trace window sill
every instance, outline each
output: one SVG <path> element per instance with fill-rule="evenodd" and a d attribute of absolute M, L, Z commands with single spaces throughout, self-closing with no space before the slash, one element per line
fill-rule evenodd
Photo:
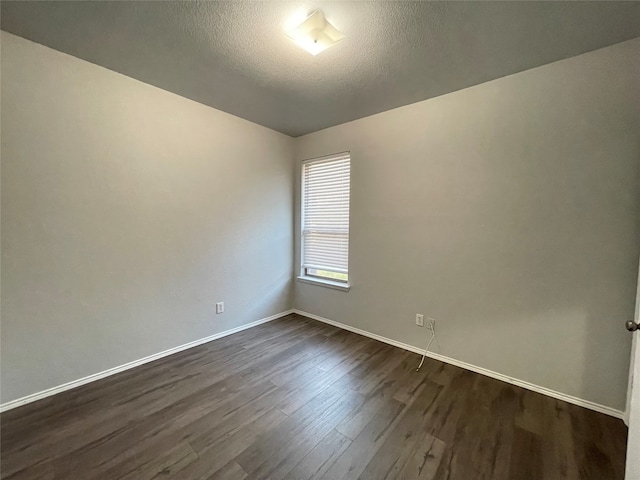
<path fill-rule="evenodd" d="M 301 282 L 325 287 L 343 291 L 350 291 L 350 285 L 347 283 L 333 281 L 326 279 L 322 279 L 314 277 L 304 276 L 298 276 L 297 280 Z"/>

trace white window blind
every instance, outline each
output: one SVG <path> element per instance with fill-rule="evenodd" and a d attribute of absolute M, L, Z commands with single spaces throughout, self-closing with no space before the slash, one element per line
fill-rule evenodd
<path fill-rule="evenodd" d="M 350 179 L 350 157 L 348 153 L 303 163 L 302 176 L 302 266 L 304 270 L 311 269 L 348 274 L 348 268 Z"/>

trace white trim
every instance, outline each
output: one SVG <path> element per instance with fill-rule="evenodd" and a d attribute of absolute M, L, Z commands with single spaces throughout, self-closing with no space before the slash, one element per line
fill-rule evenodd
<path fill-rule="evenodd" d="M 554 398 L 595 411 L 618 418 L 624 419 L 625 413 L 619 410 L 576 397 L 559 392 L 502 374 L 439 354 L 431 352 L 427 352 L 426 356 L 443 362 L 527 389 Z M 299 310 L 294 308 L 294 313 L 356 333 L 421 355 L 425 352 L 423 349 L 356 328 L 345 324 Z"/>
<path fill-rule="evenodd" d="M 350 158 L 351 153 L 349 149 L 348 151 L 339 152 L 318 157 L 304 159 L 299 162 L 302 164 L 312 162 L 319 162 Z"/>
<path fill-rule="evenodd" d="M 297 199 L 300 206 L 300 235 L 299 239 L 300 245 L 300 274 L 297 278 L 303 282 L 311 284 L 318 284 L 321 282 L 311 281 L 307 281 L 306 269 L 310 266 L 304 264 L 305 254 L 305 209 L 304 205 L 305 193 L 305 168 L 306 164 L 327 162 L 341 160 L 349 160 L 349 172 L 351 167 L 351 153 L 348 149 L 347 151 L 336 153 L 314 158 L 308 158 L 301 161 L 300 174 L 300 195 Z M 347 268 L 343 273 L 349 273 L 349 262 L 348 258 L 349 250 L 349 246 L 347 249 Z M 350 172 L 349 174 L 349 192 L 351 192 L 352 186 L 352 178 Z M 349 193 L 349 219 L 351 214 L 351 193 Z M 349 285 L 346 289 L 341 285 L 337 287 L 338 290 L 349 291 Z M 347 240 L 350 241 L 350 230 L 348 227 L 347 236 Z M 337 288 L 330 283 L 323 285 L 332 288 Z M 317 266 L 316 269 L 322 270 L 325 267 Z"/>
<path fill-rule="evenodd" d="M 624 419 L 625 424 L 629 426 L 631 410 L 632 398 L 634 390 L 634 376 L 637 376 L 640 372 L 635 372 L 636 360 L 636 355 L 640 349 L 638 343 L 638 334 L 630 332 L 632 336 L 632 342 L 628 380 L 627 397 L 625 406 Z M 634 314 L 633 320 L 636 322 L 640 322 L 640 268 L 638 274 L 637 289 Z"/>
<path fill-rule="evenodd" d="M 333 281 L 327 279 L 323 279 L 316 277 L 302 275 L 297 277 L 297 280 L 304 283 L 322 286 L 339 290 L 344 291 L 350 291 L 350 286 L 348 283 Z"/>
<path fill-rule="evenodd" d="M 636 344 L 638 341 L 637 334 L 632 333 L 632 342 L 630 358 L 630 362 L 628 378 L 628 382 L 627 397 L 625 406 L 624 417 L 623 419 L 626 426 L 629 427 L 631 408 L 632 395 L 634 386 L 634 371 L 635 359 L 637 348 Z M 636 304 L 640 301 L 640 296 L 639 294 Z M 640 282 L 638 285 L 638 290 L 640 293 Z M 638 321 L 638 317 L 636 317 L 636 322 Z"/>
<path fill-rule="evenodd" d="M 130 369 L 162 358 L 203 344 L 277 319 L 295 312 L 292 310 L 288 310 L 283 312 L 203 338 L 188 343 L 115 367 L 54 387 L 13 400 L 0 405 L 0 413 L 59 393 L 60 393 L 86 384 Z"/>

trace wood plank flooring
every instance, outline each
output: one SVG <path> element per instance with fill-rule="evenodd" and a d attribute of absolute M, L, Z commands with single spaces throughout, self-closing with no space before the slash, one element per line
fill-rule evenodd
<path fill-rule="evenodd" d="M 346 479 L 515 480 L 538 479 L 623 480 L 627 430 L 622 421 L 427 358 L 421 372 L 415 372 L 420 356 L 301 316 L 292 315 L 209 343 L 5 413 L 1 414 L 1 478 L 9 480 L 211 479 L 316 479 L 339 480 Z"/>

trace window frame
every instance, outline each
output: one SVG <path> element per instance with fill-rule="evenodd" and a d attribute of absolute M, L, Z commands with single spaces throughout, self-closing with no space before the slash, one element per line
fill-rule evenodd
<path fill-rule="evenodd" d="M 300 180 L 300 196 L 299 200 L 300 210 L 300 242 L 299 275 L 297 278 L 300 282 L 323 286 L 345 291 L 349 291 L 351 285 L 350 264 L 350 257 L 347 262 L 347 271 L 341 271 L 330 267 L 314 266 L 304 266 L 304 254 L 305 242 L 304 238 L 305 192 L 305 165 L 312 163 L 327 162 L 338 159 L 341 157 L 347 157 L 349 162 L 349 231 L 347 235 L 350 247 L 351 215 L 351 151 L 345 151 L 323 156 L 308 159 L 301 161 Z M 347 276 L 347 280 L 329 278 L 315 274 L 309 273 L 309 270 L 320 270 L 339 274 L 344 272 Z"/>

